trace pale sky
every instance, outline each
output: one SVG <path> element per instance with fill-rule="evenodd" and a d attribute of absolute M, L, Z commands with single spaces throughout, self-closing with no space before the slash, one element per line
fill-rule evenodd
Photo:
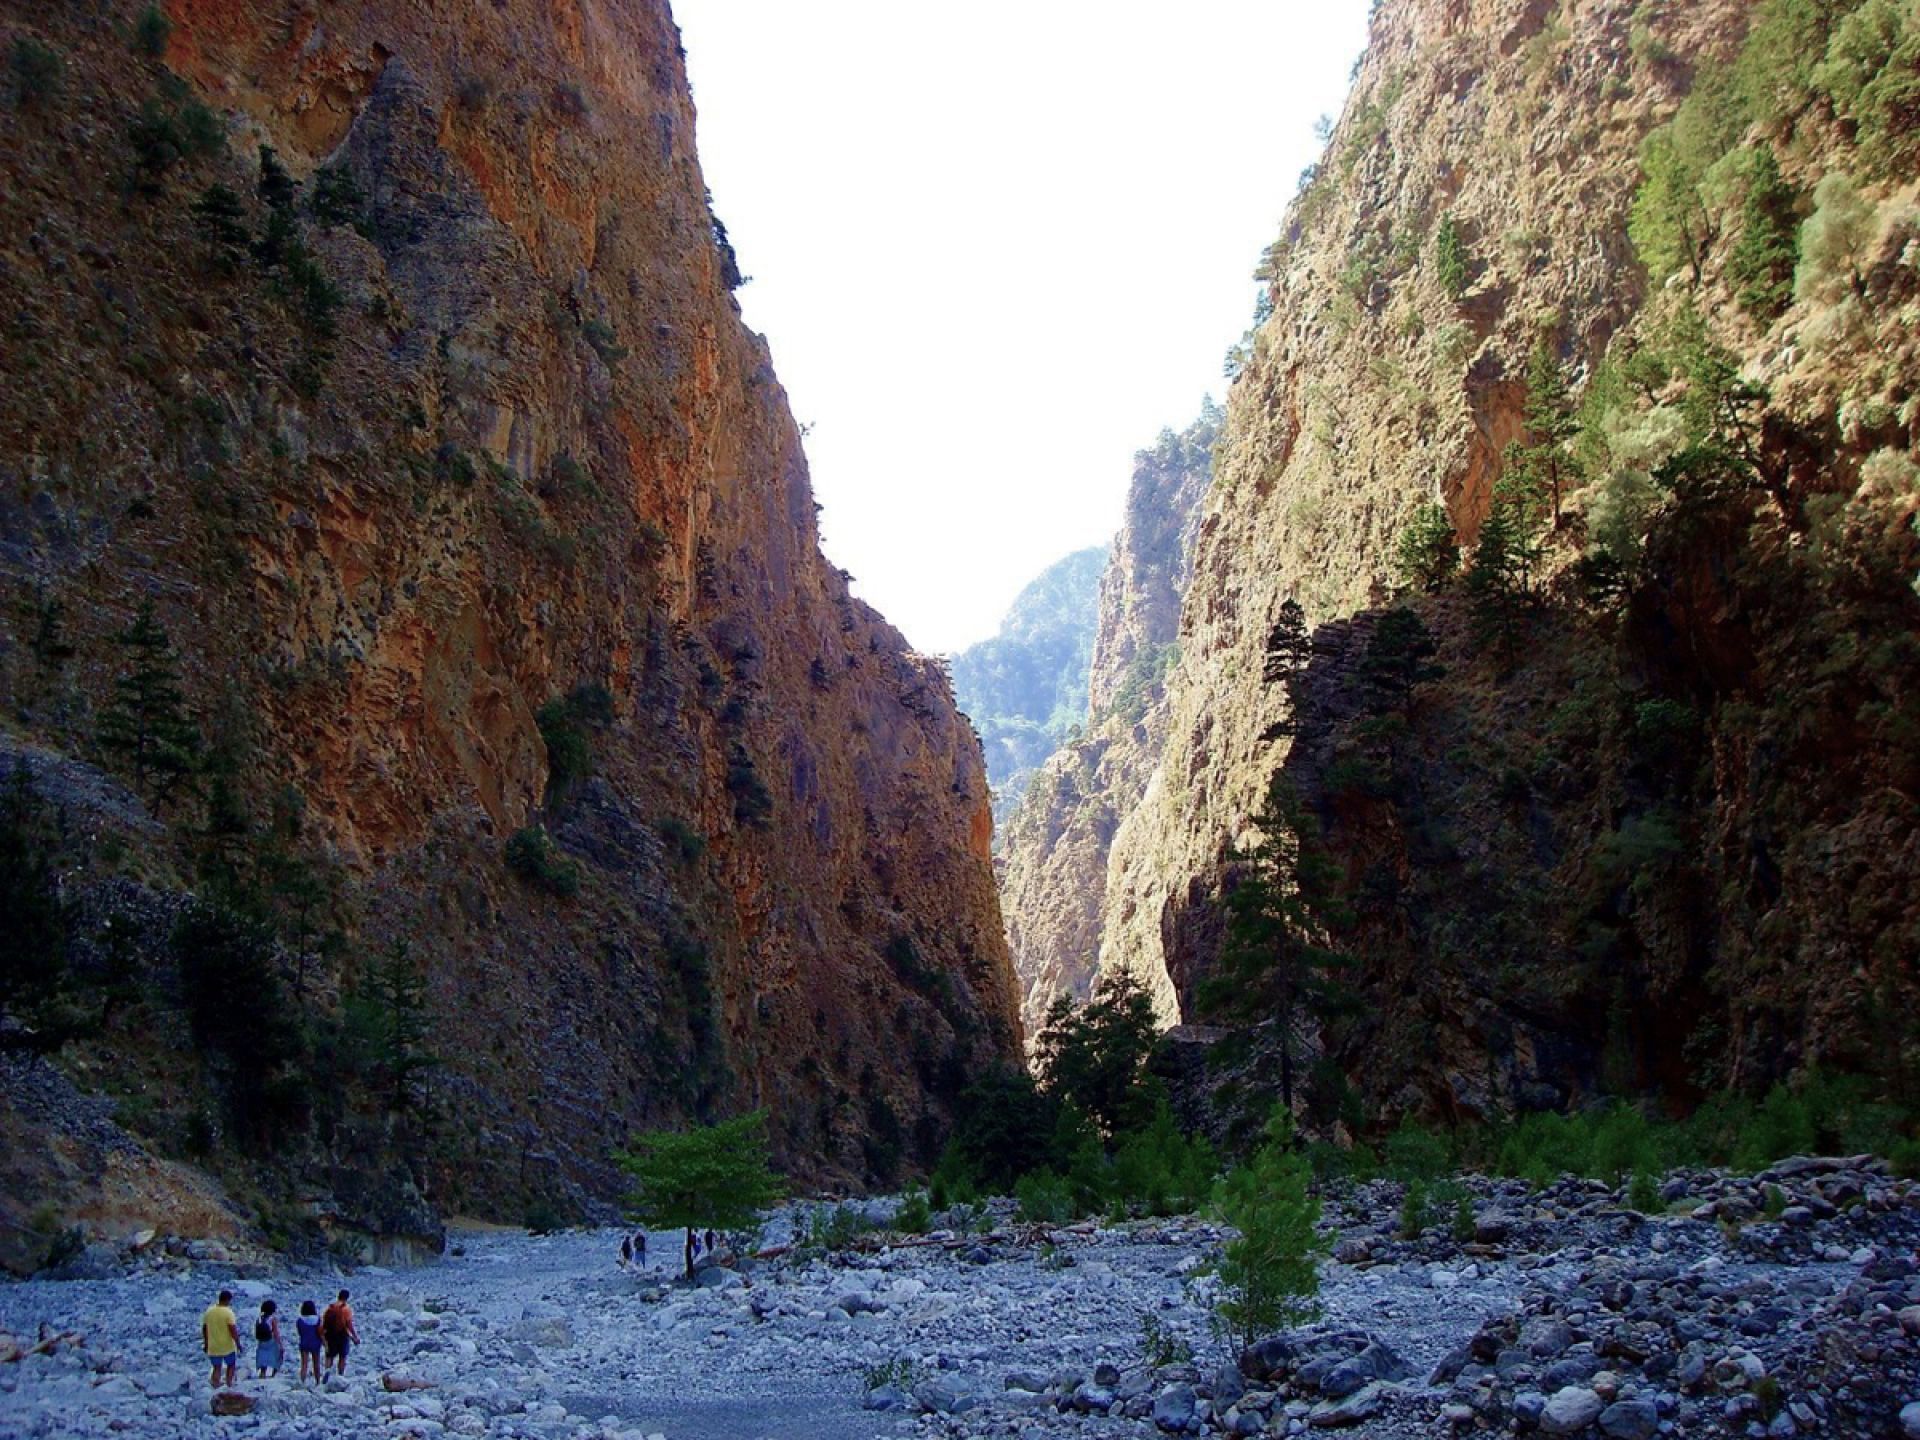
<path fill-rule="evenodd" d="M 702 168 L 750 283 L 738 293 L 748 325 L 766 334 L 798 420 L 813 427 L 806 442 L 827 553 L 920 650 L 952 651 L 989 635 L 1018 589 L 1055 559 L 1111 536 L 1119 522 L 1134 451 L 1195 416 L 1204 393 L 1223 398 L 1222 357 L 1248 324 L 1256 292 L 1250 275 L 1306 165 L 1318 156 L 1315 117 L 1338 112 L 1365 32 L 1366 0 L 967 0 L 674 0 L 693 80 Z"/>

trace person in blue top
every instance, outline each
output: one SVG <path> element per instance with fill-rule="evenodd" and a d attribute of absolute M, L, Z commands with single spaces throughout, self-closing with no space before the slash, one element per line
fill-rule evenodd
<path fill-rule="evenodd" d="M 323 1378 L 323 1347 L 320 1318 L 314 1300 L 303 1301 L 296 1325 L 301 1366 L 299 1379 L 303 1382 L 307 1379 L 310 1367 L 315 1384 Z"/>
<path fill-rule="evenodd" d="M 256 1379 L 264 1379 L 276 1375 L 284 1357 L 284 1348 L 276 1301 L 269 1299 L 261 1303 L 259 1315 L 255 1325 L 256 1353 Z"/>

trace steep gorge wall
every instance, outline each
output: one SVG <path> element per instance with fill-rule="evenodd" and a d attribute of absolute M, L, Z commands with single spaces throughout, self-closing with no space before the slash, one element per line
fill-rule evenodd
<path fill-rule="evenodd" d="M 1000 858 L 1002 904 L 1030 1042 L 1058 997 L 1085 1000 L 1096 974 L 1109 848 L 1120 817 L 1136 806 L 1164 741 L 1164 679 L 1176 659 L 1180 605 L 1190 577 L 1189 562 L 1223 413 L 1208 400 L 1199 418 L 1178 436 L 1169 430 L 1136 457 L 1123 522 L 1101 575 L 1085 727 L 1040 765 L 1005 833 Z"/>
<path fill-rule="evenodd" d="M 436 1204 L 485 1209 L 614 1193 L 606 1151 L 640 1124 L 767 1106 L 777 1152 L 803 1178 L 885 1177 L 937 1150 L 954 1094 L 981 1065 L 1019 1053 L 1019 1022 L 990 867 L 988 794 L 977 745 L 940 670 L 858 599 L 820 553 L 805 459 L 764 341 L 743 328 L 693 152 L 694 118 L 676 32 L 663 0 L 501 4 L 476 10 L 175 0 L 163 57 L 130 48 L 133 7 L 7 15 L 0 41 L 32 40 L 60 57 L 58 84 L 17 102 L 0 139 L 0 301 L 11 318 L 0 341 L 0 553 L 12 602 L 1 619 L 12 742 L 85 756 L 124 652 L 111 641 L 146 598 L 177 642 L 195 716 L 246 756 L 242 787 L 258 815 L 284 789 L 304 805 L 308 843 L 341 866 L 352 947 L 319 1001 L 391 937 L 409 938 L 426 971 L 442 1092 L 458 1119 L 412 1168 Z M 192 203 L 215 183 L 241 195 L 249 229 L 268 224 L 255 187 L 261 143 L 303 184 L 299 233 L 342 301 L 329 326 L 251 256 L 219 265 Z M 552 792 L 541 707 L 598 685 L 612 700 L 589 733 L 593 772 Z M 218 144 L 146 166 L 130 140 L 139 113 L 183 113 L 197 96 L 219 116 Z M 509 834 L 541 824 L 583 879 L 570 900 L 516 880 L 500 859 Z M 183 841 L 85 855 L 74 886 L 119 867 L 158 890 L 184 883 Z M 161 1059 L 109 1035 L 84 1059 L 131 1090 L 166 1085 Z M 351 173 L 365 202 L 357 225 L 304 218 L 322 170 Z M 31 644 L 34 617 L 59 606 L 74 655 L 51 663 Z M 165 816 L 182 836 L 198 822 L 190 804 Z"/>
<path fill-rule="evenodd" d="M 1775 149 L 1805 217 L 1822 174 L 1854 170 L 1869 204 L 1853 303 L 1803 299 L 1769 324 L 1742 312 L 1725 260 L 1740 227 L 1738 200 L 1715 199 L 1703 270 L 1651 288 L 1627 231 L 1644 140 L 1740 52 L 1757 7 L 1494 0 L 1391 0 L 1379 10 L 1348 106 L 1273 255 L 1274 314 L 1254 334 L 1199 527 L 1155 769 L 1114 833 L 1098 924 L 1103 968 L 1129 966 L 1149 979 L 1165 1021 L 1195 1018 L 1195 989 L 1219 956 L 1226 857 L 1277 771 L 1301 789 L 1358 917 L 1346 936 L 1367 1020 L 1322 1037 L 1353 1083 L 1381 1108 L 1470 1113 L 1581 1099 L 1607 1081 L 1697 1095 L 1701 1086 L 1762 1084 L 1813 1062 L 1910 1078 L 1913 1038 L 1888 1017 L 1911 1009 L 1916 916 L 1901 872 L 1914 864 L 1913 733 L 1891 717 L 1915 677 L 1915 262 L 1912 157 L 1872 174 L 1856 151 L 1853 125 L 1816 100 L 1796 115 L 1753 120 L 1738 142 Z M 1570 566 L 1589 534 L 1596 494 L 1575 495 L 1550 542 L 1548 595 L 1513 666 L 1494 664 L 1456 593 L 1418 601 L 1450 672 L 1416 707 L 1386 776 L 1358 705 L 1357 662 L 1391 586 L 1392 545 L 1417 503 L 1438 499 L 1469 547 L 1486 516 L 1508 443 L 1527 440 L 1528 354 L 1543 337 L 1576 389 L 1691 305 L 1770 400 L 1751 424 L 1775 493 L 1664 499 L 1644 526 L 1644 562 L 1621 599 L 1583 599 Z M 1318 740 L 1288 738 L 1283 688 L 1260 683 L 1268 631 L 1291 597 L 1318 633 L 1300 692 L 1322 712 Z M 1695 717 L 1683 758 L 1661 758 L 1645 723 L 1656 700 Z M 1437 273 L 1436 233 L 1449 218 L 1464 238 L 1470 270 L 1457 296 Z"/>

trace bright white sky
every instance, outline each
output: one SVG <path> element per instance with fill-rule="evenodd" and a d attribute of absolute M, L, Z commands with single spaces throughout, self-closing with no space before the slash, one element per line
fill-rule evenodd
<path fill-rule="evenodd" d="M 949 652 L 987 636 L 1022 585 L 1067 552 L 1109 539 L 1119 522 L 1134 451 L 1196 415 L 1203 393 L 1223 396 L 1222 355 L 1247 326 L 1256 293 L 1250 275 L 1306 165 L 1318 155 L 1314 118 L 1338 111 L 1364 34 L 1367 0 L 730 0 L 675 0 L 699 113 L 698 146 L 715 205 L 753 282 L 739 293 L 747 323 L 766 334 L 798 419 L 813 426 L 807 446 L 828 554 L 919 649 Z"/>

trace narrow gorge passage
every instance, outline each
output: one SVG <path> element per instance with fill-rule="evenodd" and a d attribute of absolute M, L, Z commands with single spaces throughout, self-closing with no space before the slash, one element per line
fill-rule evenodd
<path fill-rule="evenodd" d="M 97 0 L 0 10 L 0 1439 L 947 1440 L 1353 1435 L 1375 1440 L 1920 1440 L 1920 108 L 1920 0 L 1332 0 L 1324 5 L 878 7 L 825 0 L 503 0 L 471 7 L 335 0 Z"/>

